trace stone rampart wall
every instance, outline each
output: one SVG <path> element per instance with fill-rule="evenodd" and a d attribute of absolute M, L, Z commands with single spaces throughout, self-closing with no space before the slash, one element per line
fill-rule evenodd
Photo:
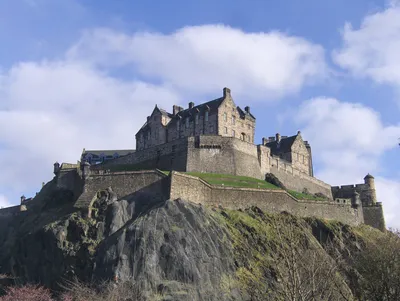
<path fill-rule="evenodd" d="M 220 206 L 233 209 L 245 208 L 251 206 L 256 206 L 268 212 L 275 213 L 286 211 L 295 215 L 305 217 L 309 217 L 314 216 L 320 218 L 337 220 L 352 225 L 357 225 L 363 222 L 363 214 L 362 210 L 356 210 L 352 208 L 350 204 L 339 204 L 335 202 L 309 201 L 297 200 L 285 191 L 281 190 L 273 190 L 242 188 L 224 187 L 214 187 L 195 177 L 175 172 L 171 173 L 171 181 L 170 198 L 175 199 L 179 198 L 201 204 L 212 206 Z"/>
<path fill-rule="evenodd" d="M 13 216 L 18 213 L 20 212 L 20 205 L 16 205 L 18 206 L 13 206 L 0 209 L 0 217 L 9 217 Z"/>
<path fill-rule="evenodd" d="M 66 189 L 70 190 L 74 193 L 74 197 L 79 197 L 79 196 L 82 192 L 83 181 L 77 169 L 69 169 L 63 170 L 64 169 L 60 170 L 56 178 L 57 182 L 56 183 L 56 187 L 62 189 Z"/>
<path fill-rule="evenodd" d="M 137 169 L 153 169 L 168 170 L 172 169 L 182 171 L 186 170 L 188 147 L 188 138 L 181 138 L 183 139 L 176 140 L 157 146 L 152 147 L 142 151 L 137 151 L 133 153 L 111 160 L 104 164 L 95 165 L 90 168 L 94 170 L 110 168 L 119 165 L 133 165 L 137 167 Z"/>
<path fill-rule="evenodd" d="M 258 158 L 257 146 L 231 137 L 209 136 L 189 137 L 189 144 L 187 166 L 186 171 L 193 171 L 211 173 L 229 174 L 253 177 L 259 179 L 263 179 Z"/>
<path fill-rule="evenodd" d="M 378 203 L 374 206 L 367 206 L 363 207 L 364 221 L 364 223 L 368 225 L 383 231 L 386 229 L 385 221 L 384 217 L 383 208 L 381 203 Z"/>
<path fill-rule="evenodd" d="M 332 198 L 331 186 L 292 167 L 292 164 L 277 157 L 273 157 L 269 156 L 269 150 L 265 147 L 252 144 L 233 137 L 225 137 L 213 135 L 202 135 L 200 136 L 183 138 L 161 145 L 150 148 L 144 151 L 140 151 L 109 161 L 105 164 L 92 166 L 92 169 L 106 169 L 116 165 L 126 164 L 135 166 L 137 170 L 142 169 L 153 169 L 215 173 L 247 176 L 260 179 L 264 179 L 267 172 L 273 172 L 288 188 L 301 192 L 305 187 L 312 193 L 320 192 L 329 197 Z"/>
<path fill-rule="evenodd" d="M 87 207 L 92 199 L 96 196 L 97 192 L 107 189 L 109 186 L 117 194 L 118 198 L 126 198 L 131 200 L 145 196 L 146 198 L 150 197 L 154 200 L 165 200 L 168 198 L 169 190 L 168 177 L 159 171 L 155 170 L 144 171 L 116 172 L 104 174 L 97 174 L 92 175 L 87 179 L 84 187 L 84 191 L 75 204 L 76 207 Z"/>
<path fill-rule="evenodd" d="M 291 167 L 283 168 L 279 168 L 279 169 L 275 166 L 270 166 L 270 172 L 272 173 L 289 189 L 297 191 L 302 192 L 305 187 L 311 193 L 321 193 L 327 196 L 332 199 L 332 195 L 331 186 L 328 184 L 315 178 L 309 176 L 296 170 Z"/>

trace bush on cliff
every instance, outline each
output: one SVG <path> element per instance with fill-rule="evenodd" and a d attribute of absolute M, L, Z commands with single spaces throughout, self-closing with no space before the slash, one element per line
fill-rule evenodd
<path fill-rule="evenodd" d="M 271 173 L 267 173 L 265 177 L 265 181 L 285 190 L 287 190 L 286 186 L 273 174 Z"/>

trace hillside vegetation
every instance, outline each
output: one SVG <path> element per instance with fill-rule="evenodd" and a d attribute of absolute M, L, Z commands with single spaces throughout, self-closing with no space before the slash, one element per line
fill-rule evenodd
<path fill-rule="evenodd" d="M 144 194 L 140 201 L 133 202 L 128 198 L 114 202 L 107 191 L 99 193 L 90 218 L 85 211 L 76 211 L 70 202 L 71 192 L 55 189 L 54 183 L 49 182 L 35 200 L 37 205 L 19 217 L 3 220 L 0 229 L 0 271 L 4 276 L 0 279 L 5 295 L 0 300 L 30 300 L 35 301 L 66 300 L 126 300 L 286 300 L 292 301 L 311 300 L 400 300 L 400 241 L 397 235 L 391 232 L 383 233 L 368 226 L 352 227 L 332 221 L 312 219 L 301 219 L 285 213 L 274 215 L 266 213 L 255 207 L 242 211 L 219 208 L 208 208 L 182 200 L 172 200 L 156 204 Z"/>

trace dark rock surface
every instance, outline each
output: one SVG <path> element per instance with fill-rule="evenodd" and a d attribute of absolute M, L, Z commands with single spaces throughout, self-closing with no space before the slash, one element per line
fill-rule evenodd
<path fill-rule="evenodd" d="M 0 218 L 0 273 L 16 277 L 20 283 L 28 282 L 39 283 L 53 289 L 58 289 L 61 282 L 77 278 L 85 282 L 95 282 L 103 280 L 112 280 L 118 283 L 128 280 L 134 282 L 148 295 L 149 300 L 272 300 L 276 276 L 272 262 L 276 249 L 282 242 L 276 240 L 277 236 L 272 227 L 275 217 L 253 207 L 245 211 L 206 208 L 180 199 L 157 202 L 144 194 L 134 200 L 117 196 L 111 187 L 97 193 L 90 208 L 83 210 L 74 209 L 71 191 L 56 189 L 54 182 L 49 182 L 32 202 L 28 210 L 17 215 Z M 356 250 L 358 242 L 351 228 L 340 224 L 312 220 L 306 221 L 293 218 L 297 232 L 306 237 L 310 244 L 323 245 L 328 238 L 332 238 L 340 232 L 340 250 L 345 245 Z M 322 253 L 323 258 L 329 253 Z"/>

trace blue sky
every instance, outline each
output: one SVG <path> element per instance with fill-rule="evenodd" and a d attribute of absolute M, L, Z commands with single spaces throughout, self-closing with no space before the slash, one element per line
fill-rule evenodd
<path fill-rule="evenodd" d="M 225 85 L 231 88 L 235 102 L 242 107 L 249 105 L 257 118 L 256 140 L 276 134 L 291 135 L 301 130 L 304 138 L 310 141 L 313 151 L 316 176 L 333 185 L 360 183 L 368 171 L 376 177 L 379 200 L 383 202 L 388 225 L 400 228 L 399 213 L 400 178 L 398 138 L 400 134 L 399 114 L 400 62 L 400 6 L 398 1 L 333 0 L 275 1 L 258 0 L 248 1 L 204 1 L 0 0 L 0 161 L 4 167 L 0 175 L 0 205 L 5 206 L 17 203 L 21 194 L 31 195 L 52 177 L 53 161 L 76 162 L 83 148 L 135 148 L 134 135 L 156 103 L 169 110 L 174 103 L 186 106 L 189 101 L 197 103 L 220 96 Z"/>

